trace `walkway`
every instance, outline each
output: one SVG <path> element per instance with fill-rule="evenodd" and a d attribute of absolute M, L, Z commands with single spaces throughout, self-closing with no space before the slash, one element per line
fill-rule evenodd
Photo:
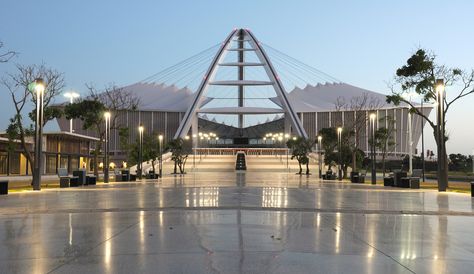
<path fill-rule="evenodd" d="M 147 181 L 136 183 L 118 183 L 71 189 L 51 189 L 28 193 L 14 193 L 0 199 L 0 273 L 470 273 L 474 265 L 474 201 L 467 195 L 421 190 L 405 190 L 367 185 L 354 185 L 332 181 L 322 182 L 314 177 L 301 177 L 291 174 L 242 172 L 189 174 L 183 177 L 167 177 L 160 181 Z"/>

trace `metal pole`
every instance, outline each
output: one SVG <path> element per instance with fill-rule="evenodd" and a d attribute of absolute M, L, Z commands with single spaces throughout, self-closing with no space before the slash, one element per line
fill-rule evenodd
<path fill-rule="evenodd" d="M 372 118 L 371 121 L 371 130 L 372 142 L 371 146 L 372 154 L 372 163 L 371 180 L 371 184 L 374 185 L 376 184 L 376 157 L 375 152 L 376 154 L 375 143 L 375 118 Z"/>
<path fill-rule="evenodd" d="M 422 151 L 421 155 L 422 165 L 422 180 L 424 183 L 425 179 L 425 159 L 424 137 L 424 117 L 421 117 L 421 138 L 422 146 L 421 151 Z M 423 114 L 423 97 L 421 100 L 421 111 Z"/>
<path fill-rule="evenodd" d="M 109 145 L 109 116 L 108 111 L 105 115 L 105 146 L 104 165 L 104 183 L 109 183 L 109 168 L 108 157 L 109 151 L 108 153 Z"/>
<path fill-rule="evenodd" d="M 162 178 L 162 150 L 163 152 L 162 147 L 163 143 L 162 140 L 163 142 L 162 136 L 159 141 L 160 149 L 159 167 L 159 177 Z"/>
<path fill-rule="evenodd" d="M 73 131 L 73 121 L 71 117 L 70 122 L 70 133 L 74 132 Z M 70 103 L 72 106 L 73 102 L 73 98 L 71 95 L 70 99 Z"/>
<path fill-rule="evenodd" d="M 339 180 L 340 182 L 342 179 L 342 133 L 341 131 L 343 130 L 338 130 L 338 134 L 339 148 L 339 168 L 338 172 Z"/>
<path fill-rule="evenodd" d="M 35 160 L 34 165 L 34 171 L 33 190 L 41 190 L 42 161 L 42 136 L 43 114 L 43 97 L 45 90 L 43 80 L 40 78 L 36 78 L 35 81 L 34 91 L 36 92 L 36 111 L 35 134 L 35 154 L 34 156 Z"/>
<path fill-rule="evenodd" d="M 319 178 L 322 178 L 322 153 L 321 140 L 322 139 L 318 138 L 318 149 L 319 155 L 318 159 L 319 165 Z"/>
<path fill-rule="evenodd" d="M 412 134 L 412 116 L 410 110 L 408 110 L 408 134 L 409 142 L 408 140 L 409 150 L 409 176 L 413 175 L 412 174 L 413 168 L 413 153 Z"/>

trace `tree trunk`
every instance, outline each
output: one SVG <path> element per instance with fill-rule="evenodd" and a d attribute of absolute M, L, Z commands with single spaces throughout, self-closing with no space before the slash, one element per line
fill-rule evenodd
<path fill-rule="evenodd" d="M 155 169 L 155 162 L 157 161 L 153 160 L 151 161 L 152 165 L 152 170 L 153 174 L 156 174 Z"/>
<path fill-rule="evenodd" d="M 444 137 L 443 140 L 439 140 L 437 128 L 433 130 L 435 136 L 435 140 L 437 144 L 437 148 L 438 174 L 438 190 L 441 191 L 445 191 L 448 187 L 448 163 L 446 149 L 446 140 Z"/>
<path fill-rule="evenodd" d="M 352 169 L 353 171 L 357 171 L 357 150 L 354 150 L 352 153 Z"/>
<path fill-rule="evenodd" d="M 386 174 L 385 169 L 385 152 L 383 152 L 382 155 L 382 167 L 383 177 L 384 179 Z"/>
<path fill-rule="evenodd" d="M 309 159 L 306 163 L 306 174 L 309 175 Z"/>
<path fill-rule="evenodd" d="M 299 173 L 301 176 L 302 172 L 302 168 L 300 159 L 298 159 L 299 169 Z"/>

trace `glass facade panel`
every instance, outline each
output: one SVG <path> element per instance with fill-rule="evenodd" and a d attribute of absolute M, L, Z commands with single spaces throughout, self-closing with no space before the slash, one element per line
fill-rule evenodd
<path fill-rule="evenodd" d="M 8 159 L 8 155 L 7 152 L 0 152 L 0 174 L 5 175 L 7 174 L 8 162 L 7 164 Z"/>
<path fill-rule="evenodd" d="M 64 168 L 68 169 L 68 156 L 60 156 L 59 166 L 60 168 Z"/>
<path fill-rule="evenodd" d="M 79 157 L 75 156 L 71 156 L 70 166 L 70 170 L 71 172 L 75 170 L 79 169 Z"/>
<path fill-rule="evenodd" d="M 16 152 L 14 152 L 10 154 L 10 173 L 13 174 L 19 174 L 20 172 L 20 153 Z"/>
<path fill-rule="evenodd" d="M 47 155 L 46 158 L 46 173 L 49 174 L 55 174 L 56 172 L 56 155 Z"/>

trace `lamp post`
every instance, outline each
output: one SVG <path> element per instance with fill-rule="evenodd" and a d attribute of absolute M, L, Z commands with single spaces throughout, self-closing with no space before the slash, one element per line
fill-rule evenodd
<path fill-rule="evenodd" d="M 44 95 L 45 89 L 45 84 L 42 78 L 36 78 L 33 84 L 33 89 L 36 95 L 36 105 L 35 138 L 34 171 L 33 190 L 41 190 L 42 161 L 42 141 L 43 119 L 44 119 L 43 114 Z"/>
<path fill-rule="evenodd" d="M 199 136 L 195 134 L 192 135 L 193 141 L 192 139 L 193 151 L 193 171 L 195 171 L 195 166 L 196 150 L 196 146 L 198 139 L 195 139 Z"/>
<path fill-rule="evenodd" d="M 322 178 L 322 136 L 318 136 L 317 138 L 318 142 L 318 151 L 319 157 L 318 156 L 319 173 L 319 178 Z"/>
<path fill-rule="evenodd" d="M 446 158 L 444 144 L 445 131 L 444 124 L 444 105 L 445 87 L 443 79 L 436 79 L 437 108 L 437 134 L 438 140 L 437 144 L 438 164 L 438 191 L 446 191 L 447 185 L 448 183 L 442 173 L 446 166 L 445 162 Z"/>
<path fill-rule="evenodd" d="M 376 153 L 375 144 L 376 140 L 375 139 L 375 120 L 377 116 L 376 113 L 371 113 L 369 116 L 370 120 L 371 136 L 372 141 L 371 144 L 371 160 L 372 164 L 371 177 L 371 182 L 374 186 L 376 183 L 376 158 L 375 151 Z"/>
<path fill-rule="evenodd" d="M 105 123 L 105 146 L 104 165 L 104 183 L 109 183 L 109 150 L 110 148 L 109 144 L 110 134 L 110 120 L 111 114 L 110 112 L 106 112 L 104 113 Z"/>
<path fill-rule="evenodd" d="M 425 182 L 425 162 L 424 139 L 424 117 L 421 117 L 421 149 L 422 171 L 422 182 Z M 423 107 L 424 99 L 425 98 L 421 97 L 421 111 L 423 114 Z"/>
<path fill-rule="evenodd" d="M 159 135 L 158 137 L 159 141 L 159 177 L 162 178 L 162 156 L 163 148 L 162 150 L 163 144 L 163 135 Z M 186 137 L 190 138 L 187 136 L 186 136 Z"/>
<path fill-rule="evenodd" d="M 79 97 L 80 95 L 77 93 L 73 91 L 69 92 L 67 92 L 63 95 L 66 97 L 70 99 L 70 104 L 72 104 L 74 99 Z M 73 119 L 70 119 L 70 123 L 69 130 L 70 133 L 73 133 Z"/>
<path fill-rule="evenodd" d="M 343 131 L 342 127 L 338 127 L 337 129 L 338 137 L 338 142 L 339 166 L 338 172 L 339 180 L 340 182 L 342 179 L 342 129 Z"/>
<path fill-rule="evenodd" d="M 142 124 L 140 124 L 139 129 L 139 153 L 138 166 L 139 168 L 138 173 L 139 179 L 142 179 L 142 158 L 143 134 L 144 128 Z"/>

